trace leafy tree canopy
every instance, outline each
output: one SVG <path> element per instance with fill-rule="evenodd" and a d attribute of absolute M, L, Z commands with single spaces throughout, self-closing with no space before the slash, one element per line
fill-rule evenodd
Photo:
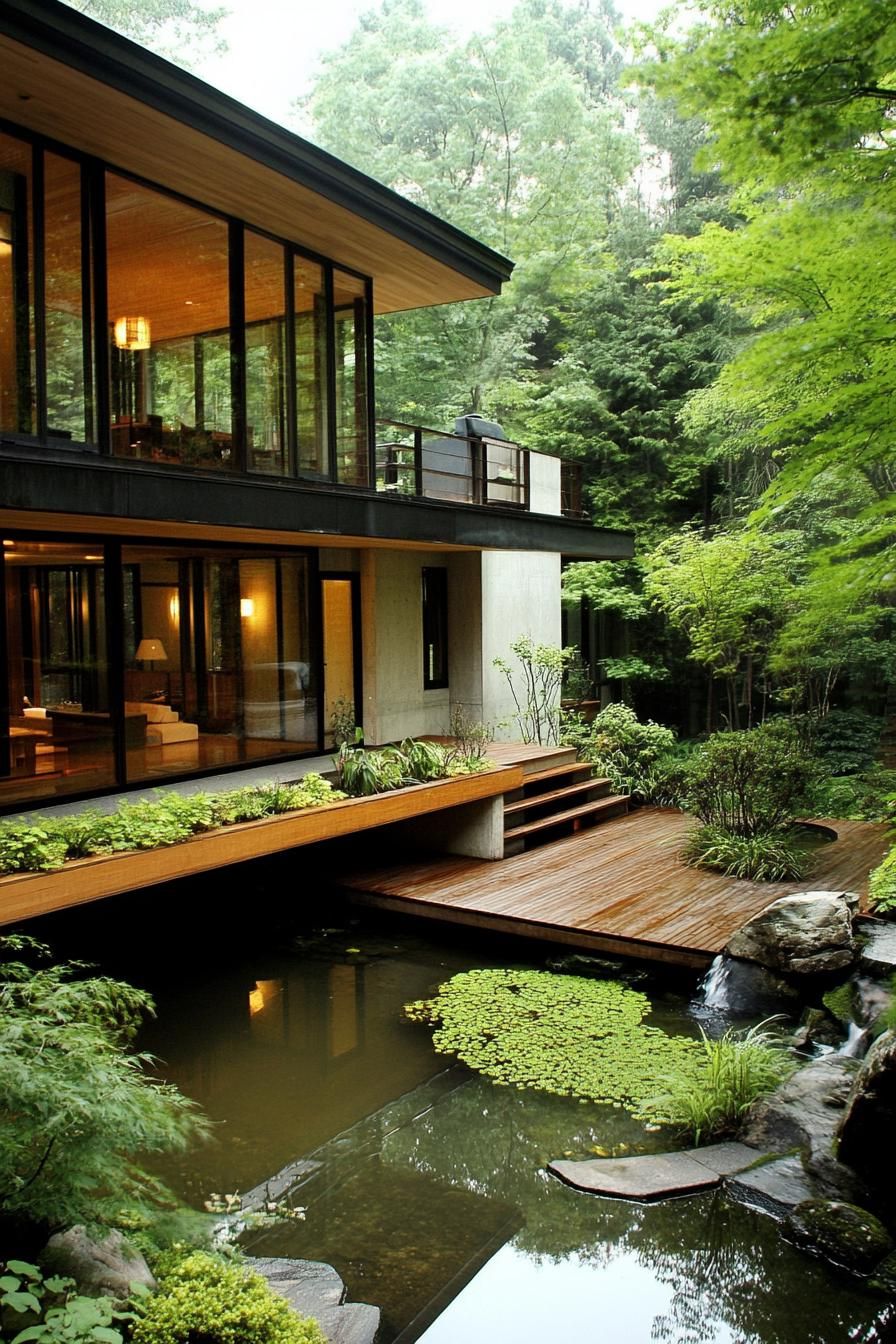
<path fill-rule="evenodd" d="M 226 50 L 226 44 L 215 30 L 228 11 L 224 8 L 207 8 L 192 0 L 111 0 L 65 0 L 70 6 L 179 64 L 187 66 L 202 52 Z"/>

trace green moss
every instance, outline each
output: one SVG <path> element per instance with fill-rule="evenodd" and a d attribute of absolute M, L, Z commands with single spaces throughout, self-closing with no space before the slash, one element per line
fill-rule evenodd
<path fill-rule="evenodd" d="M 851 982 L 847 982 L 823 994 L 822 1002 L 824 1006 L 831 1015 L 844 1025 L 850 1025 L 854 1020 L 853 986 Z"/>
<path fill-rule="evenodd" d="M 651 1103 L 670 1075 L 699 1077 L 704 1066 L 700 1044 L 689 1038 L 672 1036 L 642 1023 L 651 1006 L 646 996 L 617 982 L 531 971 L 505 970 L 475 970 L 456 975 L 440 988 L 435 998 L 406 1005 L 405 1013 L 412 1020 L 434 1024 L 433 1044 L 439 1053 L 454 1054 L 465 1064 L 499 1084 L 627 1107 L 638 1118 L 654 1118 Z"/>

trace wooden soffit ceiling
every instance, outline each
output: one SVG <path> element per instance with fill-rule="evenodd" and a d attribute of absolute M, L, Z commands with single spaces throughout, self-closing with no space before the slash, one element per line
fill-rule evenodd
<path fill-rule="evenodd" d="M 27 128 L 271 233 L 373 278 L 376 310 L 386 312 L 482 297 L 498 293 L 512 266 L 507 260 L 360 173 L 191 76 L 55 0 L 5 0 L 0 7 L 0 118 Z"/>

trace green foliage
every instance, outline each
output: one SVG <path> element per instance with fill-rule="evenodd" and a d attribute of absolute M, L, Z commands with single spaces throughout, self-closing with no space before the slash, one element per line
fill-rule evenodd
<path fill-rule="evenodd" d="M 692 1070 L 672 1072 L 667 1092 L 656 1101 L 658 1112 L 665 1120 L 688 1131 L 696 1144 L 734 1131 L 751 1104 L 761 1096 L 772 1090 L 793 1071 L 794 1065 L 779 1040 L 766 1030 L 763 1022 L 742 1034 L 729 1029 L 720 1039 L 709 1039 L 701 1029 L 705 1068 L 695 1081 Z"/>
<path fill-rule="evenodd" d="M 137 1165 L 141 1154 L 183 1150 L 205 1134 L 207 1127 L 191 1102 L 173 1087 L 148 1077 L 149 1056 L 128 1049 L 143 1018 L 154 1010 L 150 995 L 123 982 L 104 977 L 82 978 L 85 967 L 79 962 L 35 969 L 20 960 L 7 960 L 0 965 L 0 1196 L 4 1212 L 60 1226 L 117 1222 L 125 1206 L 148 1218 L 156 1207 L 172 1200 L 165 1187 Z M 31 939 L 18 936 L 2 940 L 7 954 L 30 951 L 44 958 L 48 950 Z"/>
<path fill-rule="evenodd" d="M 810 805 L 805 814 L 810 817 L 859 820 L 880 822 L 887 821 L 892 815 L 892 800 L 896 795 L 896 771 L 877 766 L 859 775 L 818 779 L 813 782 L 810 793 Z"/>
<path fill-rule="evenodd" d="M 445 777 L 448 772 L 449 754 L 445 747 L 435 742 L 419 739 L 408 738 L 403 741 L 399 749 L 405 761 L 408 776 L 422 783 L 434 781 Z"/>
<path fill-rule="evenodd" d="M 869 901 L 874 914 L 889 917 L 896 915 L 896 846 L 886 856 L 880 865 L 872 871 L 869 881 Z"/>
<path fill-rule="evenodd" d="M 350 797 L 364 797 L 404 787 L 417 782 L 412 774 L 404 753 L 397 747 L 385 747 L 381 749 L 354 749 L 345 742 L 334 758 L 334 765 L 340 789 Z"/>
<path fill-rule="evenodd" d="M 122 802 L 114 813 L 104 814 L 92 809 L 62 818 L 38 818 L 33 822 L 12 821 L 0 822 L 0 873 L 47 871 L 60 868 L 66 860 L 171 845 L 220 826 L 328 804 L 345 796 L 319 775 L 311 772 L 294 784 L 271 783 L 213 795 L 199 794 L 185 796 L 172 791 L 158 791 L 154 800 L 135 803 Z"/>
<path fill-rule="evenodd" d="M 132 1334 L 133 1344 L 311 1344 L 327 1344 L 317 1321 L 295 1315 L 284 1298 L 274 1294 L 262 1277 L 212 1255 L 200 1252 L 170 1258 L 158 1268 L 159 1289 L 144 1302 Z"/>
<path fill-rule="evenodd" d="M 831 776 L 856 775 L 868 770 L 873 764 L 881 733 L 881 719 L 859 710 L 835 709 L 810 725 L 810 741 L 813 752 L 822 764 L 827 774 Z"/>
<path fill-rule="evenodd" d="M 228 11 L 224 8 L 210 8 L 190 0 L 142 0 L 138 6 L 127 0 L 64 0 L 68 4 L 181 65 L 189 67 L 195 59 L 208 51 L 219 53 L 227 50 L 227 45 L 216 30 Z"/>
<path fill-rule="evenodd" d="M 746 731 L 714 734 L 690 759 L 686 773 L 684 806 L 706 825 L 734 835 L 748 838 L 777 833 L 791 821 L 807 794 L 813 777 L 814 765 L 795 734 L 784 724 L 772 721 L 761 727 Z"/>
<path fill-rule="evenodd" d="M 530 636 L 521 636 L 511 644 L 511 651 L 515 656 L 518 666 L 502 658 L 495 658 L 492 665 L 504 674 L 515 705 L 515 721 L 523 742 L 545 745 L 557 745 L 559 737 L 561 687 L 565 673 L 576 657 L 575 650 L 535 642 Z"/>
<path fill-rule="evenodd" d="M 642 1024 L 651 1007 L 646 996 L 618 983 L 536 971 L 476 970 L 457 974 L 440 988 L 434 999 L 407 1004 L 404 1011 L 411 1020 L 434 1025 L 433 1043 L 437 1052 L 455 1054 L 462 1062 L 499 1084 L 624 1106 L 637 1116 L 649 1116 L 648 1098 L 655 1094 L 659 1083 L 673 1068 L 696 1077 L 701 1064 L 698 1043 Z"/>
<path fill-rule="evenodd" d="M 123 1308 L 108 1296 L 93 1297 L 77 1294 L 74 1280 L 58 1276 L 45 1277 L 39 1267 L 22 1261 L 12 1260 L 7 1262 L 0 1283 L 0 1306 L 20 1316 L 25 1323 L 22 1328 L 10 1336 L 11 1344 L 26 1344 L 30 1341 L 40 1341 L 47 1344 L 123 1344 L 127 1324 L 134 1320 L 134 1313 Z M 27 1324 L 28 1317 L 34 1315 L 39 1318 L 37 1323 Z"/>
<path fill-rule="evenodd" d="M 629 794 L 638 802 L 666 801 L 673 791 L 672 777 L 677 771 L 675 731 L 650 721 L 641 722 L 631 708 L 619 703 L 608 705 L 588 724 L 578 716 L 564 715 L 561 741 L 577 747 L 580 757 L 593 765 L 595 773 L 609 778 L 615 791 Z"/>
<path fill-rule="evenodd" d="M 814 856 L 785 831 L 763 831 L 746 837 L 718 826 L 707 825 L 698 828 L 691 833 L 682 852 L 683 858 L 692 866 L 718 871 L 733 877 L 752 880 L 777 882 L 803 879 L 812 869 Z"/>
<path fill-rule="evenodd" d="M 330 730 L 332 735 L 334 747 L 338 750 L 344 743 L 354 744 L 360 740 L 358 735 L 361 731 L 357 724 L 354 702 L 343 697 L 338 697 L 333 704 L 330 717 Z"/>

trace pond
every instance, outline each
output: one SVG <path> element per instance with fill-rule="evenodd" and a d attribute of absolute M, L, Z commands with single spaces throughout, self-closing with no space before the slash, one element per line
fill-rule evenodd
<path fill-rule="evenodd" d="M 139 1044 L 159 1057 L 159 1071 L 200 1103 L 216 1123 L 215 1138 L 163 1173 L 197 1207 L 213 1192 L 245 1191 L 299 1162 L 306 1217 L 252 1235 L 251 1253 L 325 1260 L 339 1269 L 352 1300 L 373 1302 L 383 1309 L 379 1344 L 537 1344 L 595 1339 L 620 1344 L 832 1344 L 892 1339 L 893 1309 L 855 1282 L 783 1243 L 774 1222 L 714 1193 L 647 1206 L 589 1196 L 564 1186 L 544 1170 L 551 1157 L 649 1151 L 669 1146 L 668 1136 L 647 1129 L 619 1109 L 496 1086 L 433 1052 L 429 1029 L 402 1021 L 402 1004 L 427 995 L 458 970 L 496 965 L 545 967 L 545 955 L 532 945 L 467 940 L 373 919 L 352 923 L 333 896 L 295 918 L 267 891 L 251 892 L 251 922 L 235 896 L 225 899 L 207 882 L 187 885 L 193 920 L 184 921 L 185 893 L 136 900 L 147 936 L 134 937 L 135 897 L 45 923 L 57 955 L 83 955 L 89 945 L 104 969 L 152 989 L 159 1011 Z M 666 980 L 634 969 L 638 986 L 654 1003 L 650 1022 L 669 1031 L 697 1034 L 693 980 Z"/>

